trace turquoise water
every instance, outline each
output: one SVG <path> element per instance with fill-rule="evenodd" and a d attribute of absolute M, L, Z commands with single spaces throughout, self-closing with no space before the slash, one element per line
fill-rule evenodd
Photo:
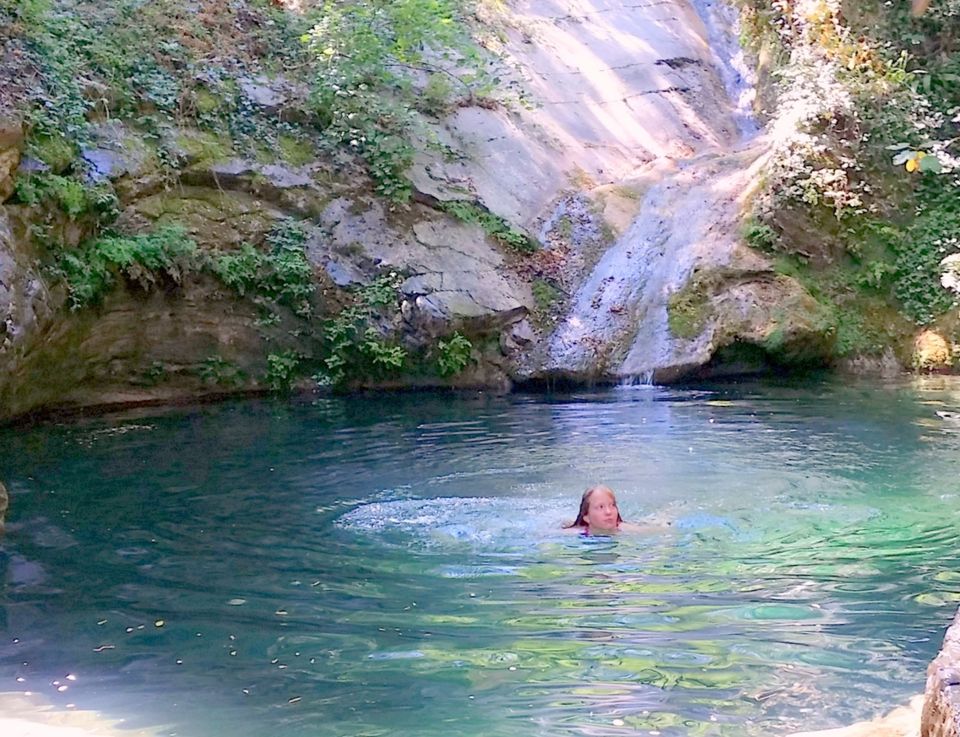
<path fill-rule="evenodd" d="M 937 417 L 936 410 L 960 410 L 960 384 L 931 380 L 890 386 L 825 384 L 720 386 L 697 390 L 642 387 L 563 395 L 458 398 L 428 395 L 236 403 L 204 408 L 129 413 L 70 423 L 0 430 L 0 473 L 13 497 L 7 535 L 0 543 L 0 692 L 32 691 L 59 706 L 98 709 L 133 726 L 162 725 L 161 733 L 197 737 L 622 735 L 629 734 L 757 736 L 837 726 L 879 714 L 922 690 L 924 671 L 960 601 L 960 425 Z M 673 521 L 650 534 L 590 539 L 557 532 L 559 523 L 573 517 L 582 488 L 597 480 L 616 488 L 625 518 Z"/>

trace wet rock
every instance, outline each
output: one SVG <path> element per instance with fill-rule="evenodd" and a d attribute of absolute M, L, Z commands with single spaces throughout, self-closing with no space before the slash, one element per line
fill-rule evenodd
<path fill-rule="evenodd" d="M 230 160 L 233 156 L 232 140 L 228 136 L 218 135 L 205 131 L 187 128 L 173 128 L 165 131 L 162 135 L 162 146 L 165 151 L 166 158 L 172 163 L 184 169 L 200 164 L 207 164 L 220 163 Z"/>
<path fill-rule="evenodd" d="M 310 259 L 338 281 L 360 283 L 363 274 L 367 281 L 391 270 L 406 276 L 400 286 L 402 298 L 395 327 L 401 329 L 401 341 L 412 350 L 426 348 L 457 329 L 471 336 L 497 336 L 528 314 L 532 301 L 528 286 L 518 279 L 510 279 L 502 256 L 479 227 L 465 224 L 420 206 L 414 206 L 408 225 L 391 220 L 380 201 L 362 203 L 339 197 L 328 205 L 321 216 L 321 224 L 329 235 L 325 250 L 318 244 L 307 251 Z M 496 385 L 503 385 L 507 374 L 498 345 L 494 340 L 494 353 L 483 354 L 479 363 L 456 381 L 476 386 L 483 376 L 496 376 Z"/>
<path fill-rule="evenodd" d="M 328 275 L 334 284 L 340 287 L 346 287 L 357 284 L 364 284 L 369 282 L 369 278 L 358 266 L 347 261 L 335 258 L 332 258 L 324 263 L 324 267 Z"/>
<path fill-rule="evenodd" d="M 347 199 L 338 199 L 328 206 L 321 219 L 331 234 L 331 245 L 334 251 L 353 253 L 353 263 L 364 258 L 381 269 L 392 268 L 409 275 L 400 288 L 412 306 L 407 310 L 429 321 L 469 322 L 478 330 L 492 329 L 516 321 L 516 313 L 525 313 L 533 303 L 527 285 L 514 283 L 505 277 L 503 257 L 489 241 L 482 229 L 421 208 L 416 211 L 417 219 L 407 233 L 392 227 L 380 202 L 372 202 L 370 208 L 354 208 Z"/>
<path fill-rule="evenodd" d="M 520 346 L 528 345 L 534 341 L 536 336 L 528 320 L 522 320 L 515 324 L 509 334 L 512 341 Z"/>
<path fill-rule="evenodd" d="M 946 632 L 941 650 L 928 667 L 925 694 L 925 701 L 921 718 L 920 731 L 921 737 L 960 737 L 960 611 Z"/>
<path fill-rule="evenodd" d="M 876 376 L 887 378 L 894 377 L 903 372 L 905 368 L 892 349 L 888 347 L 879 355 L 865 355 L 855 356 L 844 360 L 837 366 L 840 370 L 857 375 Z"/>
<path fill-rule="evenodd" d="M 161 171 L 155 150 L 140 134 L 120 121 L 112 120 L 91 125 L 90 134 L 92 145 L 81 150 L 81 157 L 88 165 L 88 175 L 92 181 L 111 181 L 121 202 L 127 203 L 162 190 L 168 181 Z"/>
<path fill-rule="evenodd" d="M 268 201 L 292 213 L 305 217 L 313 217 L 319 214 L 329 198 L 328 194 L 317 186 L 313 179 L 306 172 L 279 165 L 264 165 L 238 158 L 232 158 L 225 161 L 202 161 L 186 169 L 181 176 L 181 181 L 187 185 L 219 190 L 245 192 Z"/>
<path fill-rule="evenodd" d="M 25 156 L 21 158 L 18 170 L 19 172 L 24 173 L 50 172 L 51 168 L 47 163 L 33 157 Z"/>
<path fill-rule="evenodd" d="M 152 152 L 143 139 L 119 121 L 109 121 L 91 126 L 90 135 L 94 145 L 81 150 L 81 156 L 89 165 L 89 175 L 93 181 L 116 180 L 125 177 L 136 178 L 156 169 Z"/>
<path fill-rule="evenodd" d="M 286 167 L 279 165 L 266 165 L 259 168 L 258 173 L 266 179 L 269 185 L 278 189 L 285 189 L 301 187 L 307 187 L 313 185 L 313 181 L 310 177 L 303 173 L 294 171 Z"/>
<path fill-rule="evenodd" d="M 4 208 L 0 208 L 0 327 L 0 387 L 10 377 L 4 373 L 9 372 L 18 355 L 25 350 L 28 336 L 46 325 L 59 301 L 50 295 L 33 262 L 27 231 L 23 224 L 13 220 Z"/>
<path fill-rule="evenodd" d="M 33 394 L 35 387 L 24 385 L 23 366 L 28 363 L 37 338 L 52 326 L 56 312 L 64 302 L 63 290 L 49 290 L 32 257 L 32 248 L 25 224 L 12 217 L 8 209 L 0 207 L 0 419 L 8 418 L 30 408 L 28 397 Z M 30 378 L 41 385 L 49 382 L 49 377 L 41 373 Z M 46 367 L 52 377 L 57 373 Z"/>
<path fill-rule="evenodd" d="M 239 300 L 212 277 L 196 277 L 187 280 L 176 289 L 146 291 L 119 286 L 98 308 L 61 313 L 41 331 L 30 331 L 29 348 L 0 379 L 0 416 L 9 417 L 49 406 L 64 409 L 108 404 L 169 401 L 186 397 L 213 396 L 262 387 L 267 352 L 292 348 L 291 330 L 302 331 L 295 344 L 298 351 L 311 357 L 319 348 L 310 331 L 288 313 L 278 313 L 279 322 L 268 326 L 258 322 L 261 315 L 254 303 Z"/>
<path fill-rule="evenodd" d="M 507 356 L 514 356 L 521 352 L 532 344 L 536 340 L 537 336 L 527 319 L 521 319 L 508 329 L 503 331 L 500 336 L 500 348 L 503 354 Z"/>

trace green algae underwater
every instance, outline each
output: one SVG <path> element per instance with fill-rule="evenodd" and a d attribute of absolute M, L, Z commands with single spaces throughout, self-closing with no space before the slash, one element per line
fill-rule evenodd
<path fill-rule="evenodd" d="M 838 726 L 881 714 L 922 690 L 925 669 L 960 601 L 959 505 L 960 429 L 949 413 L 960 407 L 960 382 L 935 378 L 898 383 L 774 382 L 689 388 L 625 387 L 603 391 L 498 397 L 418 394 L 320 399 L 291 403 L 248 401 L 206 407 L 128 412 L 72 422 L 0 430 L 0 474 L 12 492 L 8 531 L 0 546 L 0 691 L 35 693 L 60 708 L 94 709 L 131 727 L 191 736 L 626 734 L 756 736 Z M 652 522 L 650 534 L 587 538 L 560 532 L 587 485 L 602 481 L 616 489 L 625 519 Z"/>

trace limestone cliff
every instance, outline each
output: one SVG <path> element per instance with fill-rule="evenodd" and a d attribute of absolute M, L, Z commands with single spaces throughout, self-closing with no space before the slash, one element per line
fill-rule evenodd
<path fill-rule="evenodd" d="M 497 13 L 478 8 L 470 22 L 487 32 L 479 53 L 496 76 L 492 92 L 452 92 L 437 103 L 434 88 L 466 63 L 464 54 L 429 68 L 408 62 L 397 94 L 413 94 L 417 108 L 405 142 L 383 132 L 384 112 L 368 131 L 378 142 L 350 129 L 332 145 L 330 109 L 349 120 L 365 111 L 321 102 L 309 75 L 325 71 L 283 47 L 279 35 L 255 42 L 262 30 L 303 21 L 310 4 L 223 4 L 222 15 L 170 0 L 169 17 L 134 19 L 167 33 L 149 65 L 129 62 L 145 89 L 129 88 L 107 78 L 59 79 L 57 66 L 43 67 L 44 24 L 65 17 L 8 10 L 3 72 L 22 81 L 25 94 L 5 99 L 0 150 L 0 416 L 118 402 L 170 401 L 207 395 L 332 383 L 336 386 L 510 386 L 512 382 L 564 376 L 592 380 L 651 374 L 661 382 L 739 370 L 764 365 L 828 363 L 836 326 L 800 284 L 742 246 L 739 224 L 766 148 L 739 96 L 749 90 L 732 59 L 731 13 L 718 3 L 678 0 L 629 6 L 597 0 L 518 0 Z M 50 101 L 57 84 L 79 96 L 82 136 L 34 114 L 23 101 Z M 123 21 L 100 6 L 95 21 L 74 20 L 80 34 Z M 408 160 L 391 155 L 391 146 L 413 145 Z M 281 235 L 293 222 L 297 239 Z M 389 167 L 405 160 L 402 177 Z M 83 13 L 84 2 L 62 12 Z M 323 48 L 320 62 L 338 52 Z"/>

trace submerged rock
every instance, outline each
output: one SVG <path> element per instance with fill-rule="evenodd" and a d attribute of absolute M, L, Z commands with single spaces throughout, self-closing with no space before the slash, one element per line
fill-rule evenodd
<path fill-rule="evenodd" d="M 921 694 L 911 699 L 907 705 L 895 708 L 890 713 L 875 719 L 856 723 L 849 726 L 823 730 L 801 732 L 792 734 L 787 737 L 918 737 L 920 725 L 920 715 L 924 702 L 924 698 Z"/>

